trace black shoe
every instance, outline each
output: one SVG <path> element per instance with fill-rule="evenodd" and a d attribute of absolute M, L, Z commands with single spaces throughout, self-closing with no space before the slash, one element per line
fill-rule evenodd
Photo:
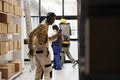
<path fill-rule="evenodd" d="M 56 68 L 53 69 L 58 70 L 63 70 L 60 68 L 54 67 Z"/>
<path fill-rule="evenodd" d="M 55 66 L 52 66 L 52 68 L 55 68 Z"/>

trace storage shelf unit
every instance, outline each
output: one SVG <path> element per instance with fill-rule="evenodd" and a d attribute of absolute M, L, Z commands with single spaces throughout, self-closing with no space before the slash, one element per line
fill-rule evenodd
<path fill-rule="evenodd" d="M 24 60 L 23 60 L 24 58 L 23 58 L 23 45 L 22 44 L 23 44 L 23 38 L 22 38 L 22 33 L 24 33 L 22 32 L 22 19 L 23 19 L 23 16 L 22 16 L 22 9 L 23 7 L 22 4 L 23 4 L 23 0 L 0 0 L 0 18 L 1 20 L 0 20 L 0 67 L 6 67 L 6 69 L 5 70 L 8 71 L 8 73 L 6 72 L 4 70 L 2 71 L 2 68 L 0 68 L 0 72 L 2 73 L 3 72 L 2 77 L 3 79 L 8 79 L 9 80 L 9 79 L 11 80 L 13 79 L 22 73 L 23 67 L 25 66 L 23 65 L 24 64 Z M 6 64 L 12 63 L 11 64 L 14 64 L 15 67 L 14 67 L 14 69 L 12 67 L 8 69 L 13 69 L 13 72 L 15 70 L 14 74 L 12 73 L 12 70 L 11 71 L 10 70 L 7 70 L 7 67 L 11 67 L 7 65 L 7 67 L 6 67 Z M 17 67 L 18 68 L 16 72 L 16 66 L 19 66 Z M 4 75 L 3 74 L 8 74 L 8 76 Z M 10 73 L 12 73 L 12 75 L 11 74 L 9 74 L 9 71 L 10 71 Z M 4 76 L 4 77 L 3 77 Z"/>

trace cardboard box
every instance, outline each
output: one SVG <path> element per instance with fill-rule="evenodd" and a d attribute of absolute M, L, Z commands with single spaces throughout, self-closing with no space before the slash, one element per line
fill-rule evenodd
<path fill-rule="evenodd" d="M 15 64 L 11 63 L 8 63 L 5 65 L 10 66 L 11 66 L 11 71 L 12 73 L 10 74 L 14 75 L 15 73 Z"/>
<path fill-rule="evenodd" d="M 15 72 L 20 72 L 22 69 L 22 64 L 21 60 L 14 60 L 16 61 L 12 61 L 8 63 L 14 63 L 15 65 Z"/>
<path fill-rule="evenodd" d="M 3 23 L 0 23 L 0 33 L 7 33 L 7 24 Z"/>
<path fill-rule="evenodd" d="M 18 40 L 14 40 L 13 43 L 13 49 L 16 50 L 17 50 L 17 44 L 18 46 L 17 41 Z"/>
<path fill-rule="evenodd" d="M 0 33 L 2 33 L 2 27 L 0 22 Z"/>
<path fill-rule="evenodd" d="M 9 2 L 9 0 L 2 0 L 5 2 Z"/>
<path fill-rule="evenodd" d="M 8 33 L 16 33 L 16 24 L 8 24 Z"/>
<path fill-rule="evenodd" d="M 19 14 L 19 8 L 16 6 L 14 6 L 14 14 L 17 15 Z"/>
<path fill-rule="evenodd" d="M 13 0 L 13 5 L 16 5 L 17 7 L 18 3 L 17 0 Z"/>
<path fill-rule="evenodd" d="M 9 11 L 12 15 L 14 12 L 14 7 L 11 3 L 9 6 Z"/>
<path fill-rule="evenodd" d="M 0 67 L 10 67 L 11 73 L 10 72 L 11 76 L 14 74 L 15 74 L 15 64 L 9 63 L 5 63 L 7 64 L 0 65 Z"/>
<path fill-rule="evenodd" d="M 7 79 L 11 77 L 11 68 L 9 67 L 0 67 L 0 71 L 2 72 L 2 79 Z"/>
<path fill-rule="evenodd" d="M 12 16 L 7 14 L 0 13 L 0 22 L 5 23 L 11 23 L 12 21 Z"/>
<path fill-rule="evenodd" d="M 21 26 L 17 24 L 16 27 L 16 32 L 19 33 L 21 32 Z"/>
<path fill-rule="evenodd" d="M 21 41 L 19 39 L 18 42 L 17 49 L 21 49 Z"/>
<path fill-rule="evenodd" d="M 15 72 L 18 72 L 22 70 L 22 63 L 20 62 L 15 62 Z"/>
<path fill-rule="evenodd" d="M 15 50 L 13 48 L 13 41 L 9 41 L 9 51 Z"/>
<path fill-rule="evenodd" d="M 15 0 L 8 0 L 8 2 L 12 5 L 13 5 L 13 1 Z"/>
<path fill-rule="evenodd" d="M 3 54 L 9 51 L 9 47 L 8 42 L 7 42 L 3 41 L 5 42 L 0 42 L 0 54 Z"/>
<path fill-rule="evenodd" d="M 22 10 L 23 9 L 19 8 L 19 14 L 17 15 L 22 16 Z"/>
<path fill-rule="evenodd" d="M 8 14 L 9 10 L 9 3 L 8 3 L 4 1 L 3 0 L 2 9 L 3 12 L 7 12 Z"/>
<path fill-rule="evenodd" d="M 0 80 L 2 80 L 2 72 L 0 70 Z"/>
<path fill-rule="evenodd" d="M 0 1 L 0 13 L 2 10 L 2 1 Z"/>
<path fill-rule="evenodd" d="M 13 3 L 14 0 L 1 0 L 10 4 L 14 4 Z"/>
<path fill-rule="evenodd" d="M 18 16 L 22 16 L 22 9 L 20 7 L 16 6 L 14 6 L 14 14 Z"/>

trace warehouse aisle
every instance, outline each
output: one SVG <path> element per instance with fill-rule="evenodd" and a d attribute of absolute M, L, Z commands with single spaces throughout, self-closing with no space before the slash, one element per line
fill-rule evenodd
<path fill-rule="evenodd" d="M 78 75 L 78 65 L 76 65 L 73 69 L 72 65 L 74 64 L 70 63 L 66 63 L 63 68 L 62 70 L 54 70 L 53 68 L 53 80 L 79 80 L 78 77 L 79 73 Z M 28 62 L 26 65 L 25 63 L 25 67 L 23 71 L 23 74 L 22 74 L 18 77 L 15 79 L 13 80 L 34 80 L 35 75 L 33 74 L 35 74 L 35 70 L 31 72 L 29 72 L 30 66 Z"/>
<path fill-rule="evenodd" d="M 79 80 L 78 77 L 79 77 L 78 74 L 79 76 L 78 72 L 79 74 L 78 69 L 78 65 L 76 65 L 74 69 L 72 66 L 74 64 L 70 63 L 65 63 L 65 64 L 62 70 L 54 70 L 53 68 L 53 79 L 51 80 Z M 29 71 L 30 67 L 29 62 L 25 62 L 25 66 L 24 69 L 23 74 L 18 77 L 19 78 L 13 79 L 16 80 L 34 80 L 35 74 L 34 76 L 35 72 L 36 71 L 30 72 Z M 76 59 L 74 60 L 78 60 L 78 51 L 77 53 L 78 49 L 78 41 L 71 41 L 70 50 L 71 54 L 73 57 L 74 58 Z M 53 59 L 53 54 L 52 56 L 53 53 L 51 47 L 50 49 L 51 55 L 51 59 Z M 24 46 L 25 47 L 25 51 L 29 51 L 28 50 L 26 46 L 28 45 Z M 27 54 L 24 55 L 27 57 L 24 58 L 28 58 Z M 66 59 L 67 60 L 69 60 L 67 56 Z M 23 52 L 26 53 L 28 52 Z"/>

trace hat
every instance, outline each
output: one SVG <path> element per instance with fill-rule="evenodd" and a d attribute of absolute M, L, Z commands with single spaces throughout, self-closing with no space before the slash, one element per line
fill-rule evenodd
<path fill-rule="evenodd" d="M 62 18 L 60 21 L 60 23 L 66 23 L 66 19 Z"/>

